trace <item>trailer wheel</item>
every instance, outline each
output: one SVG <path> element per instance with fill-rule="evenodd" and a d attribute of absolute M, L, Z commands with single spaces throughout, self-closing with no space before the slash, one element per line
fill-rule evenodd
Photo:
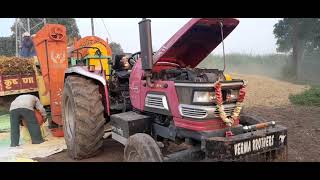
<path fill-rule="evenodd" d="M 124 151 L 124 160 L 128 162 L 162 162 L 163 160 L 162 154 L 159 147 L 155 141 L 152 137 L 146 134 L 142 133 L 138 133 L 129 137 L 126 145 Z"/>
<path fill-rule="evenodd" d="M 95 84 L 92 80 L 88 80 L 84 78 L 77 76 L 70 76 L 66 78 L 62 99 L 62 118 L 64 122 L 64 134 L 67 147 L 69 155 L 74 159 L 83 159 L 88 158 L 94 156 L 98 154 L 103 144 L 104 127 L 105 121 L 103 111 L 104 113 L 104 109 L 99 91 L 99 86 Z"/>

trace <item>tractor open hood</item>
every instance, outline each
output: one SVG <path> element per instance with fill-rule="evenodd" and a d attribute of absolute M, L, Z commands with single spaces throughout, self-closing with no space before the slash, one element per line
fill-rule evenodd
<path fill-rule="evenodd" d="M 153 61 L 154 65 L 161 64 L 157 62 L 171 62 L 181 64 L 194 68 L 217 47 L 222 41 L 221 36 L 220 24 L 219 23 L 221 19 L 223 23 L 224 37 L 225 39 L 235 28 L 239 23 L 238 19 L 230 18 L 193 18 L 186 24 L 165 43 L 157 52 L 154 56 Z"/>

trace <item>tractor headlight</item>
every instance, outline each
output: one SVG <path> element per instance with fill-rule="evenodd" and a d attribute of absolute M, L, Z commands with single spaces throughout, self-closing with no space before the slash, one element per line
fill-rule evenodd
<path fill-rule="evenodd" d="M 194 92 L 193 101 L 195 103 L 202 103 L 215 102 L 216 97 L 215 96 L 215 92 L 201 91 L 196 91 Z"/>
<path fill-rule="evenodd" d="M 237 100 L 239 96 L 239 90 L 231 90 L 233 89 L 229 90 L 227 97 L 227 99 L 233 100 Z"/>

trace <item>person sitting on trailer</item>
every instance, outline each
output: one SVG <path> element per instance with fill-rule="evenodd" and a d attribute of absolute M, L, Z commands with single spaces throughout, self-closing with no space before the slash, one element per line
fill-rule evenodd
<path fill-rule="evenodd" d="M 33 42 L 30 36 L 30 33 L 26 32 L 25 33 L 24 32 L 22 36 L 23 38 L 21 48 L 20 55 L 21 57 L 28 58 L 32 57 Z"/>
<path fill-rule="evenodd" d="M 20 132 L 20 124 L 22 119 L 24 119 L 26 123 L 30 136 L 31 136 L 32 144 L 39 144 L 43 142 L 44 142 L 44 140 L 41 133 L 40 126 L 36 118 L 34 110 L 35 109 L 39 110 L 45 121 L 47 116 L 46 112 L 38 97 L 35 96 L 30 94 L 24 94 L 26 95 L 21 95 L 16 98 L 11 104 L 10 109 L 10 115 L 11 137 L 11 145 L 9 146 L 14 147 L 19 146 Z"/>

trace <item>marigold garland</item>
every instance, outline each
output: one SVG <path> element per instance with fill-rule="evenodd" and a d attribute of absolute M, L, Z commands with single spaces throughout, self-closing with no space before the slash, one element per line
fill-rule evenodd
<path fill-rule="evenodd" d="M 220 117 L 225 122 L 227 126 L 231 127 L 233 124 L 235 120 L 239 119 L 240 113 L 242 108 L 242 104 L 245 96 L 245 86 L 243 85 L 240 90 L 236 105 L 236 106 L 231 117 L 232 118 L 228 118 L 224 110 L 223 101 L 222 95 L 221 84 L 219 81 L 217 84 L 216 82 L 215 89 L 216 101 Z"/>

